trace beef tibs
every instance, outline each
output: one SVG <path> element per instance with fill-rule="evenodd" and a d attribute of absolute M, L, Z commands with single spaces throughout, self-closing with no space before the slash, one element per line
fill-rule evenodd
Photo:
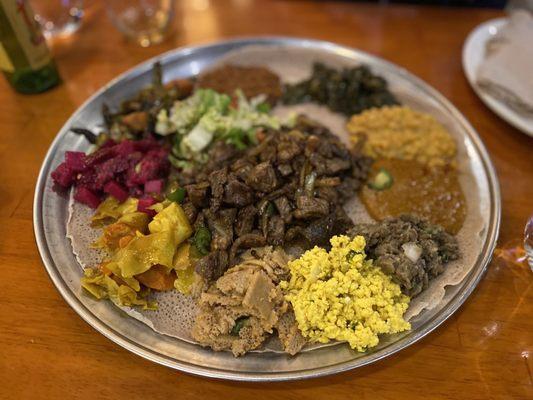
<path fill-rule="evenodd" d="M 324 127 L 304 117 L 299 117 L 293 129 L 261 132 L 258 145 L 245 151 L 238 151 L 223 143 L 217 144 L 210 150 L 208 163 L 197 170 L 184 171 L 179 178 L 187 193 L 184 204 L 187 214 L 196 217 L 191 223 L 197 228 L 206 227 L 211 231 L 210 252 L 197 263 L 197 272 L 209 281 L 216 279 L 230 266 L 237 262 L 240 252 L 248 248 L 269 245 L 296 245 L 303 249 L 318 245 L 326 245 L 331 236 L 345 232 L 353 225 L 341 206 L 356 193 L 366 178 L 372 161 L 355 150 L 351 151 L 334 135 Z"/>

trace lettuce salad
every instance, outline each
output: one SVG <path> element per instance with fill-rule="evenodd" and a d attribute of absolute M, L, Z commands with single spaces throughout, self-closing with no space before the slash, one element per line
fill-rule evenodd
<path fill-rule="evenodd" d="M 170 160 L 175 167 L 182 168 L 188 167 L 193 162 L 203 162 L 207 161 L 206 149 L 216 140 L 223 140 L 240 150 L 257 143 L 256 132 L 261 129 L 278 129 L 283 125 L 290 125 L 290 121 L 282 121 L 278 118 L 269 114 L 270 110 L 269 104 L 265 102 L 265 96 L 261 96 L 248 100 L 240 90 L 236 90 L 234 105 L 230 96 L 218 93 L 210 89 L 199 89 L 191 96 L 181 101 L 176 101 L 170 110 L 162 109 L 158 115 L 155 128 L 156 133 L 163 136 L 174 135 Z"/>

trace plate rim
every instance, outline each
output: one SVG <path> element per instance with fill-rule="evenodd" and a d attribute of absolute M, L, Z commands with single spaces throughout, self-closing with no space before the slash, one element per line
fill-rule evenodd
<path fill-rule="evenodd" d="M 433 87 L 404 68 L 385 59 L 354 48 L 326 41 L 305 38 L 282 36 L 253 36 L 216 41 L 196 46 L 189 46 L 173 49 L 151 58 L 127 70 L 103 86 L 78 107 L 61 128 L 52 142 L 46 154 L 36 182 L 33 207 L 33 220 L 35 240 L 43 263 L 50 278 L 64 299 L 90 326 L 109 339 L 127 350 L 153 362 L 184 372 L 206 377 L 239 381 L 285 381 L 325 376 L 346 371 L 369 364 L 396 353 L 420 340 L 447 320 L 465 301 L 473 291 L 483 276 L 492 257 L 499 231 L 501 216 L 501 198 L 499 184 L 495 168 L 482 141 L 473 127 L 452 103 Z M 72 121 L 87 105 L 113 85 L 133 73 L 140 74 L 151 68 L 152 64 L 158 60 L 164 61 L 168 57 L 179 57 L 211 47 L 230 45 L 241 47 L 251 45 L 282 45 L 311 47 L 331 52 L 353 55 L 362 55 L 394 69 L 409 79 L 416 85 L 430 92 L 464 128 L 476 149 L 486 172 L 490 196 L 490 206 L 491 218 L 488 229 L 487 239 L 483 245 L 483 257 L 477 269 L 473 269 L 464 279 L 464 284 L 469 283 L 464 290 L 458 292 L 448 303 L 443 311 L 435 315 L 421 330 L 390 345 L 392 351 L 378 353 L 336 364 L 306 370 L 285 372 L 242 372 L 212 368 L 177 360 L 133 342 L 96 317 L 86 306 L 79 302 L 67 286 L 61 274 L 57 271 L 45 238 L 42 209 L 45 186 L 53 156 Z"/>
<path fill-rule="evenodd" d="M 509 17 L 501 17 L 488 20 L 478 25 L 470 31 L 462 47 L 462 68 L 465 75 L 470 86 L 481 101 L 494 113 L 514 128 L 527 135 L 533 137 L 533 124 L 528 125 L 527 120 L 503 103 L 481 89 L 476 82 L 477 68 L 479 64 L 474 65 L 470 59 L 470 55 L 473 47 L 479 45 L 484 46 L 490 36 L 487 32 L 491 26 L 495 26 L 499 30 L 509 21 Z"/>

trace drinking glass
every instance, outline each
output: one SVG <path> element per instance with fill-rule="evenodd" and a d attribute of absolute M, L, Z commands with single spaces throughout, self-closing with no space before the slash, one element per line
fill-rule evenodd
<path fill-rule="evenodd" d="M 494 255 L 498 260 L 508 267 L 518 270 L 522 270 L 523 267 L 533 272 L 533 214 L 527 220 L 524 230 L 523 237 L 512 240 L 495 249 Z"/>
<path fill-rule="evenodd" d="M 529 218 L 526 224 L 524 232 L 524 248 L 527 261 L 532 271 L 533 271 L 533 215 L 529 217 Z"/>
<path fill-rule="evenodd" d="M 135 41 L 143 47 L 147 47 L 161 42 L 167 33 L 173 16 L 174 10 L 173 0 L 108 0 L 106 3 L 107 14 L 116 28 L 129 38 Z"/>
<path fill-rule="evenodd" d="M 41 25 L 43 33 L 47 37 L 63 36 L 72 34 L 80 27 L 83 14 L 83 0 L 31 0 L 30 3 L 35 14 L 36 21 Z"/>

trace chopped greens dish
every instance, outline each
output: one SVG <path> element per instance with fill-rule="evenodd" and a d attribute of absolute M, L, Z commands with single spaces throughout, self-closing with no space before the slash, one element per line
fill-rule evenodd
<path fill-rule="evenodd" d="M 205 163 L 207 159 L 207 154 L 204 150 L 215 141 L 223 141 L 234 146 L 241 151 L 251 145 L 257 145 L 256 133 L 258 129 L 280 129 L 281 121 L 268 113 L 270 108 L 263 95 L 250 100 L 246 99 L 240 90 L 236 91 L 237 103 L 235 107 L 230 107 L 232 99 L 227 95 L 218 93 L 210 89 L 198 89 L 194 94 L 184 100 L 175 102 L 169 110 L 163 108 L 158 114 L 154 132 L 162 136 L 172 136 L 173 145 L 171 149 L 170 160 L 175 167 L 180 168 L 191 166 L 193 162 Z"/>

